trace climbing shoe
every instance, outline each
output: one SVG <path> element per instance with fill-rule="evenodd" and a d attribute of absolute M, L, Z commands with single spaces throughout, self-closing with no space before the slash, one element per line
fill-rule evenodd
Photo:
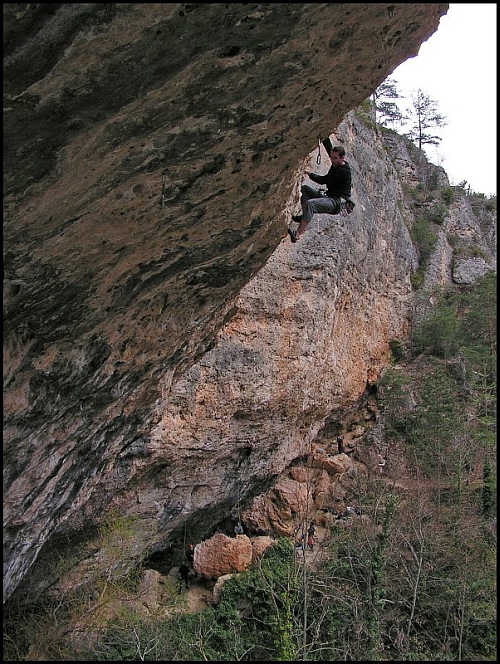
<path fill-rule="evenodd" d="M 296 231 L 291 229 L 292 228 L 288 228 L 287 231 L 291 239 L 292 244 L 293 243 L 297 242 L 298 237 L 297 239 Z"/>
<path fill-rule="evenodd" d="M 295 223 L 299 223 L 302 221 L 303 217 L 303 215 L 301 214 L 299 215 L 292 215 L 292 221 L 297 222 Z"/>

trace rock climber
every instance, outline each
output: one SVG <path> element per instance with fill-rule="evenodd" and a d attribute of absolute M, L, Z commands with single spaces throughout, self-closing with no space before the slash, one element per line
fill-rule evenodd
<path fill-rule="evenodd" d="M 180 582 L 178 591 L 180 595 L 182 585 L 182 581 L 184 581 L 185 586 L 186 590 L 189 586 L 189 567 L 186 565 L 181 565 L 179 568 Z"/>
<path fill-rule="evenodd" d="M 186 558 L 188 562 L 188 564 L 192 565 L 193 564 L 194 556 L 194 548 L 195 548 L 193 543 L 190 543 L 187 548 L 186 551 Z"/>
<path fill-rule="evenodd" d="M 379 470 L 380 473 L 383 473 L 384 468 L 386 464 L 386 461 L 384 457 L 380 454 L 378 454 L 377 457 L 377 463 Z"/>
<path fill-rule="evenodd" d="M 322 142 L 329 154 L 331 162 L 331 167 L 326 175 L 320 175 L 313 173 L 305 173 L 315 183 L 327 185 L 326 194 L 321 190 L 306 184 L 301 185 L 301 196 L 300 200 L 302 213 L 298 215 L 292 215 L 292 221 L 299 224 L 297 230 L 293 230 L 289 227 L 287 231 L 293 243 L 297 241 L 305 231 L 315 213 L 336 215 L 341 213 L 348 214 L 353 212 L 355 204 L 351 197 L 352 180 L 350 167 L 345 158 L 345 149 L 340 146 L 331 147 L 329 138 Z"/>

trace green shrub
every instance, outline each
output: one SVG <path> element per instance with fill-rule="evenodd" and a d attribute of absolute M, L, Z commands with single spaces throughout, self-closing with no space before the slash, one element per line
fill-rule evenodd
<path fill-rule="evenodd" d="M 410 280 L 413 290 L 417 291 L 418 290 L 422 287 L 423 283 L 424 275 L 424 271 L 423 269 L 419 267 L 419 269 L 415 272 L 410 275 Z"/>
<path fill-rule="evenodd" d="M 452 187 L 447 187 L 441 191 L 441 197 L 445 204 L 449 206 L 453 201 L 455 196 L 454 191 Z"/>
<path fill-rule="evenodd" d="M 389 342 L 389 346 L 391 353 L 391 357 L 392 361 L 396 362 L 400 362 L 404 357 L 406 353 L 406 348 L 404 342 L 398 339 L 391 339 Z"/>
<path fill-rule="evenodd" d="M 419 261 L 420 266 L 425 267 L 428 263 L 437 242 L 437 235 L 432 230 L 427 220 L 423 217 L 419 217 L 415 221 L 410 231 L 410 234 L 415 245 L 419 253 L 420 260 Z"/>

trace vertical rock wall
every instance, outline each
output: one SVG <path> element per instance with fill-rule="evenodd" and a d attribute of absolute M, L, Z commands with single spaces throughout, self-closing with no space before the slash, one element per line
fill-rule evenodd
<path fill-rule="evenodd" d="M 397 272 L 384 276 L 373 262 L 376 250 L 388 251 L 388 265 L 405 253 L 405 236 L 390 237 L 378 232 L 380 200 L 365 203 L 366 227 L 357 216 L 343 232 L 341 224 L 293 249 L 281 242 L 297 163 L 322 134 L 334 127 L 435 31 L 448 4 L 365 4 L 9 4 L 4 4 L 4 268 L 4 489 L 4 598 L 10 596 L 35 562 L 33 576 L 46 586 L 52 582 L 50 558 L 97 526 L 112 506 L 140 514 L 143 531 L 133 552 L 161 546 L 190 518 L 209 523 L 233 503 L 238 463 L 245 490 L 256 489 L 296 454 L 298 441 L 308 442 L 331 403 L 341 402 L 373 376 L 386 351 L 384 342 L 353 326 L 366 322 L 385 335 L 400 327 L 388 312 L 400 294 L 383 295 L 390 282 L 402 283 Z M 242 289 L 272 257 L 261 287 L 251 286 L 233 309 Z M 323 387 L 316 384 L 318 371 L 332 365 L 332 376 Z M 363 173 L 369 183 L 384 185 L 377 170 Z M 267 322 L 250 313 L 253 303 L 271 316 Z M 252 334 L 268 340 L 264 345 L 247 343 Z M 310 261 L 305 263 L 300 252 L 309 246 Z M 218 374 L 226 381 L 226 388 L 215 387 Z M 229 323 L 216 348 L 216 334 Z M 287 287 L 277 286 L 280 270 Z M 277 420 L 271 428 L 264 420 L 270 416 Z M 349 356 L 355 345 L 360 359 Z"/>

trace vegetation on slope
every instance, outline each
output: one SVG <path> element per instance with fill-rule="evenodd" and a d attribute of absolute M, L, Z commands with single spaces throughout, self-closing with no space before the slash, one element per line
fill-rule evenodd
<path fill-rule="evenodd" d="M 490 273 L 462 292 L 441 292 L 433 313 L 413 331 L 407 347 L 393 343 L 393 361 L 380 380 L 378 390 L 390 453 L 387 464 L 392 474 L 360 480 L 357 497 L 364 517 L 334 524 L 318 567 L 304 565 L 287 539 L 268 550 L 258 566 L 227 581 L 218 605 L 193 614 L 178 613 L 166 621 L 164 614 L 143 618 L 130 609 L 92 626 L 93 640 L 62 629 L 69 615 L 77 613 L 82 629 L 89 601 L 41 608 L 38 614 L 7 619 L 3 653 L 11 660 L 30 659 L 26 645 L 43 642 L 44 652 L 55 660 L 106 661 L 304 661 L 491 661 L 496 660 L 496 459 L 496 274 Z M 165 595 L 165 603 L 175 606 L 175 591 Z"/>

